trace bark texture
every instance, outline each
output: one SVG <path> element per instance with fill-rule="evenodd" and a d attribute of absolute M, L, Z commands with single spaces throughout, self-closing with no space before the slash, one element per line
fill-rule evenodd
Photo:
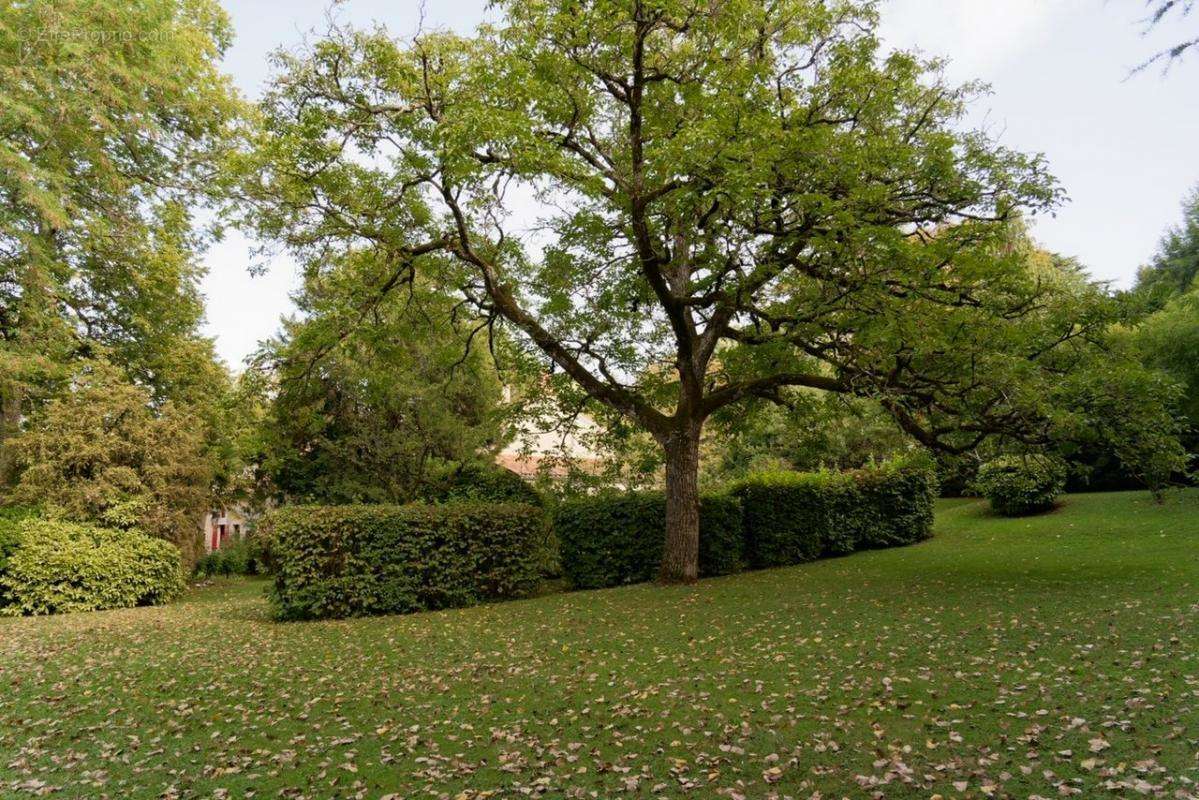
<path fill-rule="evenodd" d="M 676 433 L 665 442 L 666 460 L 666 532 L 659 579 L 662 583 L 690 583 L 698 579 L 699 517 L 698 470 L 699 462 L 699 426 Z"/>

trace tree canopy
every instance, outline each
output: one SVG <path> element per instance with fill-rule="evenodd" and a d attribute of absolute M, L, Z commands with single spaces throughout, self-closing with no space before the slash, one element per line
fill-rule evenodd
<path fill-rule="evenodd" d="M 452 300 L 426 288 L 409 287 L 394 293 L 377 294 L 367 273 L 379 273 L 380 266 L 368 252 L 313 277 L 296 297 L 301 316 L 286 323 L 282 335 L 264 345 L 255 360 L 265 379 L 266 412 L 262 421 L 262 465 L 273 493 L 292 500 L 339 503 L 412 501 L 441 470 L 476 458 L 503 445 L 505 428 L 500 384 L 481 337 L 470 340 L 470 318 L 455 320 Z"/>
<path fill-rule="evenodd" d="M 1181 411 L 1189 429 L 1183 434 L 1191 452 L 1199 450 L 1199 356 L 1199 260 L 1199 187 L 1184 199 L 1182 221 L 1167 230 L 1152 261 L 1139 272 L 1137 283 L 1132 293 L 1149 313 L 1139 321 L 1134 337 L 1146 363 L 1174 377 L 1182 385 Z"/>
<path fill-rule="evenodd" d="M 1136 290 L 1145 296 L 1152 307 L 1159 307 L 1170 297 L 1187 292 L 1195 286 L 1196 279 L 1199 275 L 1199 187 L 1195 187 L 1183 202 L 1181 222 L 1167 229 L 1152 260 L 1138 272 Z"/>

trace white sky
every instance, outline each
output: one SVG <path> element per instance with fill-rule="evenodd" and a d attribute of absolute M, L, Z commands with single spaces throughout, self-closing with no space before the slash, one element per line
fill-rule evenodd
<path fill-rule="evenodd" d="M 991 84 L 993 93 L 977 104 L 971 124 L 985 127 L 1011 148 L 1044 153 L 1071 200 L 1054 216 L 1037 219 L 1033 232 L 1045 247 L 1080 258 L 1094 276 L 1126 287 L 1154 250 L 1163 229 L 1177 220 L 1182 196 L 1199 181 L 1199 55 L 1194 53 L 1164 76 L 1156 69 L 1128 78 L 1129 68 L 1172 41 L 1194 37 L 1199 17 L 1140 36 L 1144 0 L 883 0 L 883 37 L 891 47 L 915 48 L 950 59 L 949 75 L 958 81 L 981 79 Z M 293 310 L 288 296 L 297 283 L 295 265 L 285 257 L 275 258 L 266 276 L 249 275 L 252 243 L 231 230 L 206 256 L 207 334 L 216 338 L 218 353 L 234 368 L 265 338 L 275 333 L 281 316 Z M 266 55 L 276 48 L 296 46 L 308 31 L 324 29 L 329 0 L 224 0 L 237 35 L 224 66 L 248 97 L 257 98 L 270 75 Z M 421 0 L 343 0 L 333 11 L 339 20 L 365 26 L 377 20 L 399 35 L 409 35 L 418 27 Z M 483 17 L 487 0 L 432 0 L 424 4 L 425 26 L 470 31 Z"/>

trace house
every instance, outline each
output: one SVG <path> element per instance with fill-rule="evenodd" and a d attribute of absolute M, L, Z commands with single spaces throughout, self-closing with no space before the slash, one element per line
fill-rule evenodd
<path fill-rule="evenodd" d="M 211 552 L 220 548 L 226 544 L 244 538 L 247 532 L 247 516 L 245 510 L 238 507 L 231 507 L 211 510 L 205 514 L 202 527 L 206 551 Z"/>
<path fill-rule="evenodd" d="M 530 481 L 544 474 L 556 480 L 566 477 L 570 465 L 585 472 L 597 473 L 603 468 L 603 458 L 591 444 L 601 430 L 591 417 L 585 414 L 579 414 L 567 424 L 554 425 L 549 430 L 535 424 L 521 424 L 513 441 L 496 456 L 496 463 Z"/>

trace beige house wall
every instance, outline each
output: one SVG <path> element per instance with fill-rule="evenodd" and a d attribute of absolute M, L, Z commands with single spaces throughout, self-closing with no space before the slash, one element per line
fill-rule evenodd
<path fill-rule="evenodd" d="M 204 540 L 205 552 L 211 552 L 223 545 L 244 538 L 247 532 L 247 525 L 248 521 L 243 510 L 239 508 L 233 507 L 209 510 L 204 516 L 202 527 Z"/>

